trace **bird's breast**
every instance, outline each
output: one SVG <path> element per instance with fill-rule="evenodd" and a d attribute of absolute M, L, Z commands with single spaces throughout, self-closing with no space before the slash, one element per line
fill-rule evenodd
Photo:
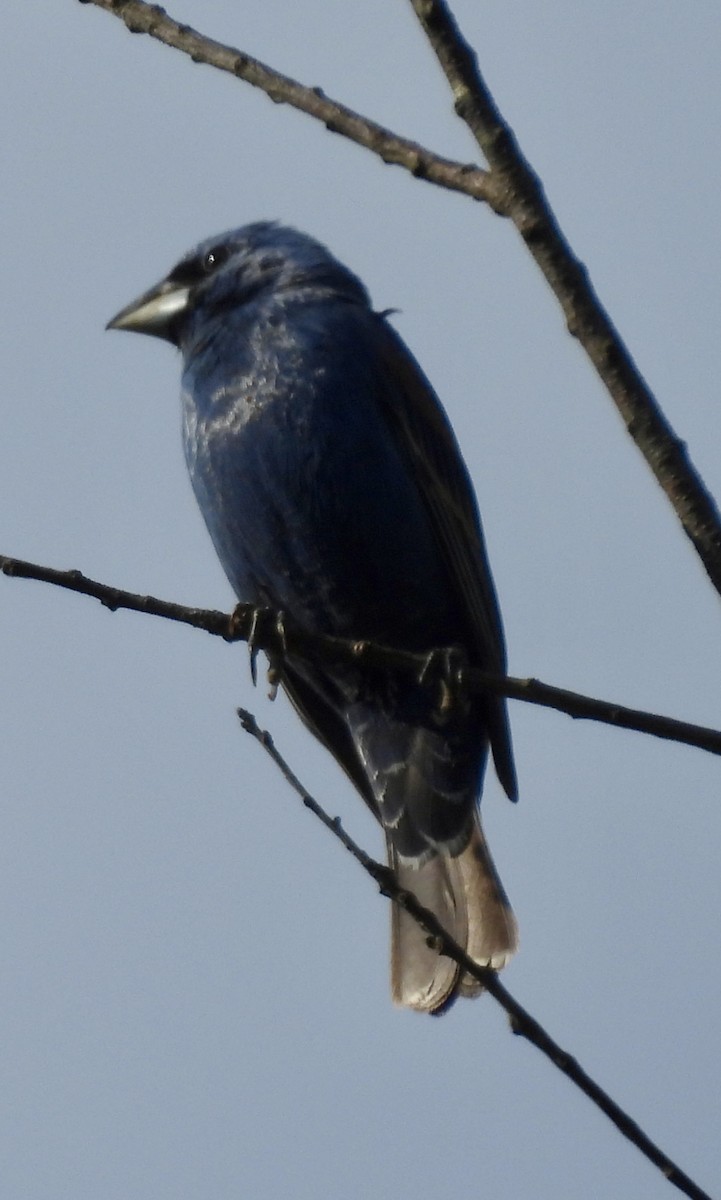
<path fill-rule="evenodd" d="M 286 363 L 281 355 L 253 372 L 223 373 L 203 378 L 186 372 L 184 395 L 184 441 L 189 470 L 199 504 L 228 577 L 241 601 L 283 608 L 307 626 L 344 636 L 367 637 L 418 647 L 462 639 L 455 596 L 426 511 L 419 485 L 393 438 L 374 397 L 370 374 L 357 363 L 334 364 L 328 357 L 300 364 L 290 355 Z"/>

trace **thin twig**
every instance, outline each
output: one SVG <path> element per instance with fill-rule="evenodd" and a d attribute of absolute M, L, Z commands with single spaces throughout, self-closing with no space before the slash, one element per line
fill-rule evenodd
<path fill-rule="evenodd" d="M 499 981 L 496 973 L 473 962 L 448 934 L 432 912 L 423 907 L 413 894 L 401 888 L 390 870 L 367 854 L 344 830 L 339 818 L 332 818 L 306 789 L 277 749 L 270 734 L 259 727 L 253 714 L 243 709 L 237 709 L 243 729 L 256 739 L 280 770 L 286 780 L 302 799 L 303 803 L 334 835 L 378 885 L 382 894 L 407 911 L 436 943 L 441 953 L 453 959 L 464 971 L 479 981 L 508 1014 L 512 1031 L 533 1044 L 616 1125 L 620 1132 L 682 1192 L 695 1200 L 710 1200 L 709 1196 L 649 1138 L 634 1120 L 584 1071 L 575 1058 L 562 1048 L 522 1006 Z"/>
<path fill-rule="evenodd" d="M 452 191 L 460 192 L 475 199 L 491 202 L 492 194 L 488 188 L 489 174 L 479 166 L 446 159 L 410 139 L 402 137 L 326 95 L 320 87 L 307 86 L 279 72 L 243 51 L 205 36 L 190 26 L 176 22 L 160 7 L 137 0 L 80 0 L 81 3 L 90 3 L 120 18 L 131 32 L 145 34 L 189 56 L 192 60 L 231 74 L 262 91 L 277 104 L 287 104 L 322 122 L 330 132 L 338 133 L 375 154 L 388 164 L 401 166 L 415 176 Z"/>
<path fill-rule="evenodd" d="M 299 626 L 285 614 L 264 610 L 260 621 L 258 610 L 251 605 L 238 605 L 232 613 L 189 607 L 102 584 L 73 569 L 64 571 L 0 555 L 0 574 L 45 582 L 94 598 L 111 611 L 124 609 L 175 621 L 200 629 L 231 642 L 252 640 L 253 651 L 264 650 L 272 660 L 281 660 L 284 654 L 316 663 L 359 665 L 368 668 L 398 671 L 421 679 L 429 657 L 365 641 L 353 641 L 316 634 Z M 461 664 L 452 682 L 460 693 L 474 694 L 490 691 L 510 698 L 560 711 L 575 719 L 586 719 L 688 745 L 721 756 L 721 731 L 601 700 L 550 685 L 532 678 L 501 677 Z"/>

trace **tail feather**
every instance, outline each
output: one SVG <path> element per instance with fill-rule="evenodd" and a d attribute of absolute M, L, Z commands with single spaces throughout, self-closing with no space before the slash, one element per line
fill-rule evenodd
<path fill-rule="evenodd" d="M 497 970 L 501 969 L 517 949 L 518 937 L 516 921 L 489 852 L 479 821 L 475 821 L 469 844 L 456 858 L 441 852 L 418 867 L 399 859 L 389 840 L 388 847 L 389 862 L 401 887 L 413 893 L 421 904 L 432 911 L 446 930 L 474 961 Z M 392 905 L 391 982 L 393 999 L 398 1004 L 425 1012 L 436 1012 L 448 1006 L 457 995 L 472 996 L 483 990 L 478 982 L 462 972 L 455 962 L 428 945 L 427 936 L 417 923 L 398 905 Z"/>

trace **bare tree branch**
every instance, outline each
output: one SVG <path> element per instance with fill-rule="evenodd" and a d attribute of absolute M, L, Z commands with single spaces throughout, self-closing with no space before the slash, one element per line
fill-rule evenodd
<path fill-rule="evenodd" d="M 138 0 L 79 0 L 103 9 L 120 18 L 131 32 L 146 34 L 166 45 L 188 55 L 192 60 L 231 74 L 263 91 L 277 104 L 289 104 L 324 124 L 329 131 L 338 133 L 375 154 L 388 164 L 400 165 L 415 176 L 450 190 L 492 203 L 493 189 L 488 189 L 489 173 L 475 164 L 466 164 L 443 158 L 412 140 L 404 138 L 325 95 L 321 88 L 305 86 L 244 52 L 209 38 L 189 26 L 176 22 L 160 7 Z"/>
<path fill-rule="evenodd" d="M 431 686 L 438 672 L 429 671 L 429 661 L 436 657 L 444 685 L 459 694 L 488 691 L 565 713 L 575 719 L 587 719 L 691 746 L 721 756 L 721 731 L 609 702 L 545 684 L 533 678 L 500 677 L 468 666 L 458 648 L 439 648 L 430 655 L 421 655 L 365 641 L 353 641 L 316 634 L 297 625 L 284 613 L 257 609 L 250 605 L 238 605 L 232 613 L 189 607 L 106 585 L 91 579 L 74 569 L 64 571 L 0 555 L 0 572 L 7 576 L 38 580 L 95 598 L 110 610 L 126 609 L 183 623 L 231 641 L 247 641 L 253 654 L 262 649 L 276 662 L 288 654 L 313 662 L 343 663 L 410 674 Z M 445 673 L 445 662 L 451 664 L 452 678 Z"/>
<path fill-rule="evenodd" d="M 587 270 L 572 251 L 545 196 L 541 181 L 526 160 L 508 123 L 503 118 L 479 70 L 476 55 L 464 39 L 445 0 L 410 0 L 451 87 L 457 113 L 468 126 L 491 169 L 492 178 L 505 199 L 505 213 L 513 222 L 561 305 L 569 331 L 581 343 L 613 400 L 629 432 L 668 497 L 716 589 L 721 593 L 721 519 L 716 504 L 691 462 L 685 445 L 675 434 L 590 282 Z"/>
<path fill-rule="evenodd" d="M 339 818 L 332 818 L 308 792 L 277 749 L 270 734 L 259 727 L 253 715 L 245 709 L 237 709 L 243 729 L 254 737 L 268 754 L 306 806 L 334 835 L 378 885 L 381 893 L 406 910 L 437 944 L 441 952 L 459 964 L 463 970 L 479 981 L 508 1014 L 512 1031 L 532 1043 L 615 1124 L 619 1131 L 683 1193 L 695 1200 L 710 1200 L 709 1196 L 649 1138 L 634 1120 L 583 1069 L 574 1057 L 557 1043 L 500 982 L 496 973 L 473 962 L 448 934 L 432 912 L 423 907 L 413 894 L 400 888 L 391 870 L 368 855 L 344 830 Z"/>
<path fill-rule="evenodd" d="M 514 223 L 561 305 L 569 331 L 581 343 L 617 408 L 629 432 L 673 506 L 717 591 L 721 592 L 721 518 L 713 498 L 689 458 L 685 444 L 676 435 L 593 288 L 586 269 L 570 248 L 544 195 L 540 180 L 523 156 L 514 135 L 500 113 L 479 72 L 475 56 L 463 38 L 445 0 L 410 0 L 453 90 L 457 112 L 468 125 L 489 164 L 491 171 L 445 159 L 326 97 L 320 88 L 307 87 L 276 71 L 243 52 L 213 40 L 169 17 L 161 7 L 138 0 L 84 0 L 120 18 L 131 32 L 145 33 L 201 62 L 230 73 L 262 90 L 277 103 L 289 103 L 387 161 L 402 166 L 419 178 L 484 201 Z"/>

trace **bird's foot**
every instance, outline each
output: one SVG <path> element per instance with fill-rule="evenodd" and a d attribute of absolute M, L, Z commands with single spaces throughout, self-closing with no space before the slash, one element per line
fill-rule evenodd
<path fill-rule="evenodd" d="M 281 610 L 274 614 L 274 631 L 277 642 L 278 649 L 268 655 L 269 661 L 267 676 L 269 687 L 269 700 L 274 701 L 277 695 L 278 688 L 282 680 L 283 670 L 283 665 L 287 656 L 287 640 L 285 622 L 285 614 Z"/>
<path fill-rule="evenodd" d="M 437 725 L 445 725 L 453 715 L 467 708 L 468 700 L 464 676 L 468 663 L 467 657 L 462 648 L 455 646 L 432 649 L 427 654 L 418 676 L 418 684 L 438 694 L 433 714 L 433 719 Z"/>
<path fill-rule="evenodd" d="M 274 700 L 282 677 L 282 667 L 286 654 L 286 640 L 285 619 L 282 611 L 277 611 L 264 607 L 255 607 L 252 612 L 247 640 L 252 683 L 257 687 L 257 660 L 260 650 L 264 649 L 269 661 L 268 680 L 270 687 L 269 699 Z"/>

